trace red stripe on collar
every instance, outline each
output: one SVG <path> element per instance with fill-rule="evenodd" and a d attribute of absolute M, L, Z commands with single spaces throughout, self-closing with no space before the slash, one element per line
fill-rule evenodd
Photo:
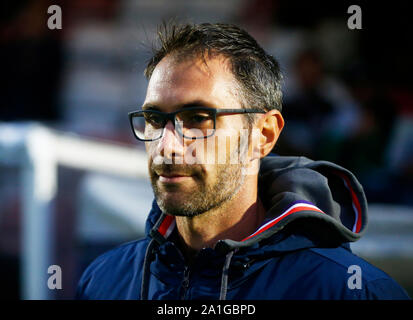
<path fill-rule="evenodd" d="M 166 215 L 159 227 L 158 232 L 165 238 L 167 238 L 169 236 L 173 229 L 175 225 L 175 217 L 171 215 Z"/>

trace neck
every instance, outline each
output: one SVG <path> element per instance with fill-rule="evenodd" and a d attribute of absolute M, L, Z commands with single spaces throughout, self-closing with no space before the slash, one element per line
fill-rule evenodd
<path fill-rule="evenodd" d="M 219 240 L 228 239 L 239 241 L 251 234 L 257 229 L 264 219 L 265 215 L 265 209 L 257 194 L 257 176 L 247 178 L 244 184 L 232 198 L 219 207 L 193 217 L 176 216 L 176 223 L 177 227 L 185 254 L 189 256 L 203 248 L 208 247 L 214 247 Z"/>

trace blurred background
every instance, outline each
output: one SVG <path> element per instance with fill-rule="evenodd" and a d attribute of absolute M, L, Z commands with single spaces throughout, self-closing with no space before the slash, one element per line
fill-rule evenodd
<path fill-rule="evenodd" d="M 0 5 L 0 71 L 0 249 L 1 299 L 72 299 L 81 273 L 97 255 L 123 242 L 142 237 L 145 220 L 151 206 L 153 195 L 146 173 L 146 165 L 143 145 L 134 139 L 128 123 L 127 112 L 138 109 L 144 98 L 147 84 L 142 72 L 150 56 L 157 25 L 164 19 L 195 22 L 228 22 L 238 24 L 252 34 L 265 49 L 279 60 L 285 77 L 283 114 L 287 124 L 274 151 L 281 155 L 299 155 L 336 162 L 354 172 L 364 187 L 369 203 L 369 228 L 364 238 L 351 246 L 355 252 L 391 275 L 413 296 L 413 125 L 412 56 L 410 18 L 407 2 L 393 1 L 385 5 L 372 2 L 273 0 L 229 0 L 225 1 L 111 0 L 2 1 Z M 47 26 L 49 5 L 59 5 L 62 11 L 62 29 L 50 30 Z M 59 265 L 62 273 L 62 289 L 50 290 L 47 286 L 49 265 Z M 346 23 L 351 15 L 347 10 L 354 3 L 362 9 L 362 30 L 350 30 Z"/>

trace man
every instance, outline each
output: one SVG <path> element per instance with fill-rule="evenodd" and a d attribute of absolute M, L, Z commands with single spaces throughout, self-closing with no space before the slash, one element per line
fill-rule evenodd
<path fill-rule="evenodd" d="M 367 204 L 362 188 L 353 175 L 345 169 L 326 161 L 314 161 L 301 157 L 268 156 L 276 143 L 284 124 L 281 112 L 281 76 L 278 63 L 262 49 L 252 37 L 236 26 L 224 24 L 202 24 L 198 25 L 166 26 L 160 34 L 161 47 L 149 62 L 145 72 L 149 82 L 143 108 L 129 114 L 134 136 L 145 142 L 149 163 L 149 171 L 155 197 L 147 222 L 145 238 L 122 245 L 98 257 L 85 271 L 79 283 L 77 297 L 82 299 L 408 299 L 403 289 L 385 273 L 351 253 L 349 242 L 357 240 L 365 229 L 367 218 Z"/>

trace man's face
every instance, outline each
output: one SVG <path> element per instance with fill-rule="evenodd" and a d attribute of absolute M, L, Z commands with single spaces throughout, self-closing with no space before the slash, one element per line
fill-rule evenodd
<path fill-rule="evenodd" d="M 231 198 L 239 189 L 243 183 L 243 164 L 238 161 L 229 161 L 235 156 L 240 154 L 240 130 L 247 128 L 244 116 L 237 114 L 230 115 L 218 115 L 216 119 L 216 131 L 214 135 L 208 138 L 197 140 L 184 139 L 176 133 L 172 121 L 166 124 L 162 138 L 146 143 L 149 162 L 149 170 L 151 181 L 157 202 L 161 210 L 169 214 L 184 216 L 194 216 L 219 206 Z M 199 106 L 220 109 L 230 108 L 239 110 L 241 106 L 236 96 L 237 90 L 237 85 L 225 59 L 221 57 L 207 59 L 207 64 L 201 59 L 195 58 L 177 61 L 174 57 L 168 56 L 161 60 L 155 69 L 148 84 L 147 93 L 143 109 L 154 109 L 165 112 L 172 112 L 188 106 Z M 194 160 L 188 165 L 188 158 Z"/>

